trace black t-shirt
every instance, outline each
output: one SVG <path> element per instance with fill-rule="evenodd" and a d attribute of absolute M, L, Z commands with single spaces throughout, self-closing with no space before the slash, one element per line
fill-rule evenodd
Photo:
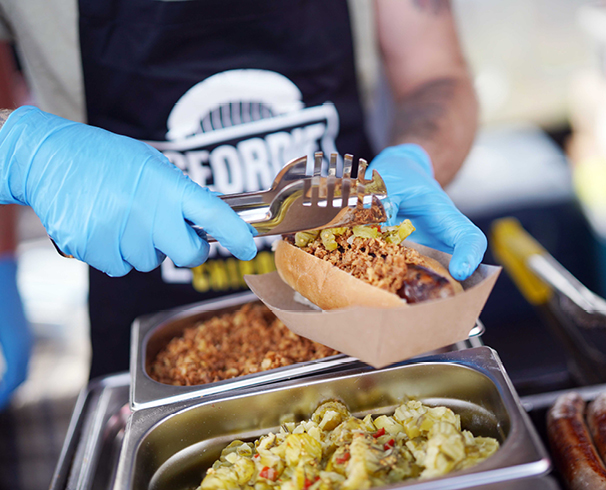
<path fill-rule="evenodd" d="M 326 156 L 334 150 L 369 159 L 372 155 L 365 135 L 355 73 L 351 30 L 347 0 L 197 0 L 179 1 L 157 0 L 79 0 L 80 38 L 88 119 L 90 124 L 145 141 L 158 149 L 195 181 L 225 194 L 267 189 L 279 169 L 292 158 L 322 150 Z M 274 267 L 268 239 L 259 241 L 259 254 L 252 262 L 241 262 L 214 244 L 208 262 L 193 270 L 176 268 L 169 259 L 151 273 L 132 272 L 121 278 L 111 278 L 91 268 L 89 303 L 93 352 L 92 377 L 128 368 L 130 326 L 137 316 L 245 290 L 243 274 L 272 271 Z"/>

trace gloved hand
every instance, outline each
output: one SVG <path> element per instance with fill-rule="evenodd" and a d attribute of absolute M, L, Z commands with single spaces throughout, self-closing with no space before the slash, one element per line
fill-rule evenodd
<path fill-rule="evenodd" d="M 52 238 L 63 252 L 73 256 L 112 276 L 122 276 L 134 268 L 146 272 L 156 268 L 167 255 L 179 266 L 192 267 L 205 262 L 210 246 L 187 224 L 186 220 L 201 227 L 241 260 L 251 260 L 256 253 L 252 227 L 238 217 L 230 207 L 210 191 L 195 184 L 158 151 L 144 143 L 91 126 L 73 122 L 25 105 L 13 112 L 0 130 L 0 204 L 17 203 L 31 206 Z"/>
<path fill-rule="evenodd" d="M 5 365 L 0 368 L 0 411 L 4 408 L 10 400 L 11 394 L 26 379 L 28 361 L 31 349 L 32 338 L 24 314 L 23 309 L 16 282 L 16 264 L 13 257 L 7 254 L 0 256 L 0 345 Z"/>
<path fill-rule="evenodd" d="M 391 203 L 395 209 L 391 210 L 391 224 L 396 224 L 408 217 L 416 228 L 409 240 L 452 254 L 448 270 L 456 280 L 463 280 L 470 276 L 480 264 L 487 247 L 486 237 L 471 221 L 460 212 L 435 179 L 430 158 L 420 146 L 413 144 L 404 144 L 387 148 L 374 158 L 367 171 L 366 178 L 371 175 L 372 170 L 377 170 L 385 182 Z"/>

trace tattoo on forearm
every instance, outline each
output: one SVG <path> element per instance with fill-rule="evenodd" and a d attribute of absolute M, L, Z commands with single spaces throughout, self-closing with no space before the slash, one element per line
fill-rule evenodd
<path fill-rule="evenodd" d="M 457 80 L 446 78 L 432 81 L 422 86 L 404 99 L 399 101 L 396 106 L 392 137 L 394 141 L 407 136 L 416 136 L 424 139 L 433 137 L 439 132 L 441 119 L 446 115 L 449 103 L 455 95 Z"/>
<path fill-rule="evenodd" d="M 417 7 L 418 10 L 429 11 L 434 14 L 438 14 L 445 11 L 450 11 L 451 7 L 450 0 L 412 0 L 413 4 Z"/>
<path fill-rule="evenodd" d="M 8 117 L 13 111 L 8 109 L 0 109 L 0 128 L 3 126 L 6 121 Z"/>

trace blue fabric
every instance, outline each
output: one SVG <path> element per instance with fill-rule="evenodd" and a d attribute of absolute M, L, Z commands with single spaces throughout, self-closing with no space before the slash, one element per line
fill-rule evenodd
<path fill-rule="evenodd" d="M 458 280 L 464 280 L 472 274 L 481 262 L 487 247 L 487 240 L 484 234 L 465 216 L 457 208 L 435 179 L 431 161 L 427 153 L 417 144 L 404 144 L 386 148 L 373 160 L 367 171 L 367 177 L 374 170 L 378 171 L 386 185 L 390 202 L 393 207 L 390 213 L 391 224 L 399 223 L 406 218 L 411 220 L 416 229 L 408 239 L 419 243 L 452 254 L 449 269 L 452 276 Z"/>
<path fill-rule="evenodd" d="M 205 261 L 208 255 L 209 245 L 187 224 L 186 220 L 200 226 L 240 259 L 249 261 L 257 254 L 253 238 L 254 229 L 239 218 L 228 205 L 208 190 L 195 184 L 158 151 L 144 143 L 91 126 L 73 122 L 25 105 L 11 114 L 0 132 L 0 203 L 18 203 L 31 206 L 52 238 L 63 251 L 112 276 L 123 276 L 133 268 L 145 272 L 155 269 L 167 255 L 179 266 L 194 267 Z"/>
<path fill-rule="evenodd" d="M 0 378 L 0 411 L 9 403 L 12 392 L 26 379 L 29 355 L 31 350 L 32 338 L 25 317 L 21 300 L 17 288 L 16 275 L 17 267 L 14 257 L 3 254 L 0 258 L 0 345 L 5 358 L 6 370 Z"/>

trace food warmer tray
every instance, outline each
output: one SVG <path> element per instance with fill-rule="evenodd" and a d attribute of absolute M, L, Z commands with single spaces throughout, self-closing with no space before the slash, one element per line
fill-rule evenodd
<path fill-rule="evenodd" d="M 138 410 L 194 399 L 223 396 L 227 393 L 235 391 L 324 372 L 350 368 L 361 362 L 357 359 L 343 354 L 306 362 L 301 362 L 288 366 L 203 385 L 185 386 L 176 386 L 160 383 L 152 379 L 148 374 L 148 366 L 161 349 L 173 338 L 182 334 L 185 328 L 193 326 L 214 316 L 240 309 L 245 303 L 260 302 L 253 292 L 246 292 L 212 300 L 198 303 L 181 308 L 138 318 L 133 324 L 131 339 L 131 409 Z M 485 329 L 479 319 L 466 340 L 442 350 L 458 350 L 482 345 L 480 338 Z"/>
<path fill-rule="evenodd" d="M 461 415 L 464 426 L 478 435 L 492 435 L 502 440 L 502 447 L 494 456 L 474 467 L 437 479 L 404 483 L 389 487 L 421 490 L 467 488 L 484 485 L 490 488 L 524 488 L 520 479 L 541 477 L 549 471 L 550 465 L 546 452 L 519 401 L 496 353 L 488 347 L 478 347 L 461 351 L 435 355 L 379 370 L 363 365 L 344 371 L 260 386 L 205 400 L 196 399 L 133 412 L 123 429 L 124 439 L 121 443 L 118 466 L 112 472 L 112 480 L 106 488 L 140 490 L 183 489 L 198 486 L 206 467 L 210 465 L 225 444 L 236 438 L 256 437 L 275 428 L 284 413 L 307 418 L 320 401 L 330 398 L 339 398 L 357 415 L 391 412 L 406 396 L 418 398 L 426 403 L 450 406 Z M 102 463 L 86 460 L 87 469 L 74 465 L 67 481 L 92 481 L 96 470 L 92 466 Z M 81 446 L 93 448 L 90 432 L 72 451 L 76 456 L 82 452 Z M 553 488 L 549 480 L 540 479 L 532 488 Z M 105 429 L 97 423 L 98 435 Z M 95 415 L 97 422 L 105 418 L 100 415 Z M 78 476 L 83 470 L 86 476 Z M 81 486 L 77 488 L 98 488 Z"/>

